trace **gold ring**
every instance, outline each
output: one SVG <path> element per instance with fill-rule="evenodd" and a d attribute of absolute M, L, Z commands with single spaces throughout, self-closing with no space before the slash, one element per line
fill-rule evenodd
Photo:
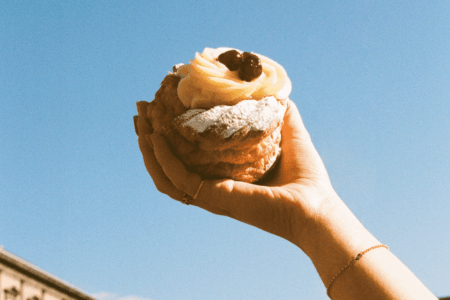
<path fill-rule="evenodd" d="M 196 199 L 201 189 L 204 182 L 203 179 L 199 186 L 196 193 L 195 194 L 193 198 L 194 199 Z"/>
<path fill-rule="evenodd" d="M 190 201 L 197 198 L 198 195 L 202 187 L 204 181 L 202 181 L 199 186 L 196 193 L 195 193 L 194 197 L 192 197 L 186 193 L 183 194 L 183 197 L 181 201 L 184 204 L 189 205 L 191 204 Z"/>

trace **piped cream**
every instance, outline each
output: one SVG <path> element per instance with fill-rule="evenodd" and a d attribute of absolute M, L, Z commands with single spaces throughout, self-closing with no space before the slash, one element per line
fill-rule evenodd
<path fill-rule="evenodd" d="M 244 100 L 260 100 L 269 96 L 273 96 L 278 99 L 286 99 L 289 95 L 292 89 L 292 84 L 283 67 L 276 62 L 260 54 L 255 54 L 260 58 L 262 66 L 262 74 L 257 78 L 249 82 L 240 79 L 237 71 L 231 71 L 223 64 L 217 60 L 218 56 L 227 51 L 234 49 L 221 47 L 216 49 L 209 48 L 205 48 L 202 53 L 196 53 L 195 59 L 190 60 L 190 64 L 178 66 L 174 73 L 181 77 L 177 91 L 178 96 L 185 107 L 190 109 L 201 108 L 207 109 L 220 105 L 233 105 Z M 235 49 L 241 53 L 242 51 Z"/>

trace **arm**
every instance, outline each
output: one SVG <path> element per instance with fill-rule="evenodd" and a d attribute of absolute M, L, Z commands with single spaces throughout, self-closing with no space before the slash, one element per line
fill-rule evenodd
<path fill-rule="evenodd" d="M 294 104 L 289 101 L 282 132 L 282 152 L 280 164 L 266 180 L 258 185 L 228 180 L 205 180 L 196 199 L 191 201 L 192 204 L 216 214 L 228 216 L 289 240 L 305 252 L 312 261 L 325 286 L 358 253 L 373 246 L 381 244 L 362 225 L 337 195 L 333 189 L 322 161 L 314 147 Z M 330 296 L 335 299 L 437 299 L 391 252 L 383 248 L 377 248 L 365 254 L 363 258 L 350 266 L 335 279 L 329 291 Z M 179 202 L 185 193 L 193 197 L 202 181 L 199 175 L 188 172 L 183 165 L 173 154 L 164 138 L 157 134 L 150 134 L 150 129 L 143 118 L 135 117 L 135 123 L 139 144 L 146 167 L 159 191 L 168 195 Z"/>
<path fill-rule="evenodd" d="M 351 265 L 336 277 L 328 292 L 332 299 L 437 299 L 418 279 L 393 253 L 382 247 L 367 252 L 362 258 Z M 310 237 L 305 247 L 305 252 L 311 259 L 323 282 L 327 286 L 335 275 L 358 253 L 373 246 L 382 244 L 376 238 L 367 231 L 340 199 L 336 198 L 334 204 L 323 211 L 326 217 L 320 217 L 310 229 Z"/>

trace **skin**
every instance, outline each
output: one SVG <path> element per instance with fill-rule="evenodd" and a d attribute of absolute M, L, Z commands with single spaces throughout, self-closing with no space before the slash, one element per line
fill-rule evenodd
<path fill-rule="evenodd" d="M 217 215 L 226 216 L 251 225 L 286 239 L 299 247 L 311 259 L 326 288 L 344 266 L 359 253 L 373 246 L 382 244 L 368 232 L 334 191 L 324 165 L 312 142 L 310 137 L 293 102 L 289 100 L 282 130 L 281 161 L 270 177 L 257 184 L 252 184 L 225 179 L 221 180 L 205 180 L 197 198 L 190 203 Z M 437 299 L 403 263 L 388 250 L 384 248 L 378 248 L 368 252 L 335 278 L 328 292 L 332 299 Z M 182 163 L 175 157 L 163 136 L 156 133 L 151 134 L 150 127 L 143 118 L 136 116 L 135 123 L 139 145 L 146 167 L 158 190 L 179 202 L 185 193 L 193 197 L 202 181 L 199 175 L 188 172 Z"/>

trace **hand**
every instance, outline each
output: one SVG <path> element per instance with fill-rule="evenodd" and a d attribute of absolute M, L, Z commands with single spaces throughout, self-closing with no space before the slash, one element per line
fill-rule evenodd
<path fill-rule="evenodd" d="M 310 221 L 315 219 L 320 212 L 322 205 L 334 198 L 335 194 L 322 161 L 314 147 L 309 135 L 304 126 L 299 113 L 293 102 L 289 100 L 282 129 L 281 156 L 279 164 L 267 178 L 257 184 L 252 184 L 225 179 L 221 180 L 205 180 L 197 198 L 191 201 L 192 204 L 216 214 L 227 216 L 254 226 L 288 240 L 302 248 L 309 238 L 306 237 Z M 180 160 L 175 157 L 164 137 L 156 133 L 151 134 L 150 127 L 143 117 L 136 116 L 134 121 L 137 129 L 139 146 L 142 153 L 145 165 L 158 190 L 176 200 L 180 201 L 185 193 L 193 197 L 202 181 L 198 174 L 188 172 Z M 143 115 L 142 111 L 138 114 Z"/>
<path fill-rule="evenodd" d="M 300 116 L 293 102 L 289 101 L 282 130 L 281 147 L 282 151 L 280 163 L 264 182 L 252 184 L 230 180 L 205 180 L 197 198 L 191 201 L 192 204 L 216 214 L 228 216 L 284 238 L 299 246 L 310 258 L 323 282 L 326 287 L 334 280 L 332 288 L 327 291 L 335 299 L 437 299 L 395 255 L 383 248 L 371 251 L 336 278 L 343 266 L 357 253 L 381 243 L 369 233 L 337 195 L 333 189 L 324 166 L 303 124 Z M 199 175 L 188 172 L 184 166 L 173 154 L 164 138 L 156 133 L 152 134 L 149 126 L 143 118 L 136 115 L 135 123 L 140 148 L 147 168 L 158 190 L 179 201 L 183 198 L 184 193 L 194 196 L 201 182 Z M 138 105 L 138 112 L 142 117 L 144 113 Z"/>

